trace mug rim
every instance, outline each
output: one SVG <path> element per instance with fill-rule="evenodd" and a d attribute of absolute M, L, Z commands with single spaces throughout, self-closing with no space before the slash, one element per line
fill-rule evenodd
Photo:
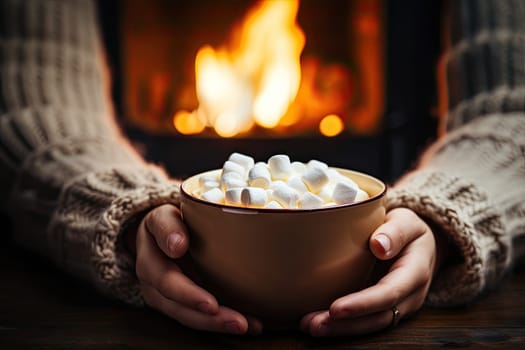
<path fill-rule="evenodd" d="M 232 205 L 216 203 L 204 200 L 196 197 L 192 195 L 185 190 L 184 185 L 196 176 L 200 176 L 207 173 L 216 172 L 222 169 L 215 169 L 206 171 L 193 175 L 182 181 L 179 187 L 182 196 L 189 200 L 208 206 L 220 208 L 224 211 L 241 214 L 245 212 L 250 214 L 265 213 L 288 213 L 292 214 L 334 210 L 363 205 L 380 199 L 385 196 L 388 187 L 385 182 L 371 175 L 359 171 L 335 167 L 329 167 L 336 170 L 340 170 L 357 174 L 357 175 L 367 177 L 379 183 L 383 187 L 379 193 L 364 200 L 356 202 L 339 204 L 323 207 L 303 209 L 295 208 L 263 208 L 243 207 Z"/>

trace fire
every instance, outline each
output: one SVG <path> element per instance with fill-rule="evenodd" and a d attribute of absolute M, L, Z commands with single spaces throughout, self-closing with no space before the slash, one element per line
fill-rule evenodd
<path fill-rule="evenodd" d="M 196 88 L 199 105 L 198 109 L 192 113 L 177 113 L 174 119 L 174 124 L 178 131 L 184 134 L 200 132 L 204 126 L 212 127 L 221 137 L 231 137 L 249 130 L 256 124 L 265 128 L 273 128 L 277 126 L 296 97 L 301 81 L 301 71 L 300 58 L 305 42 L 304 34 L 297 24 L 296 19 L 299 4 L 299 0 L 265 1 L 259 3 L 249 12 L 241 25 L 234 30 L 231 46 L 215 49 L 208 45 L 201 48 L 197 54 L 195 63 L 196 73 Z"/>
<path fill-rule="evenodd" d="M 188 135 L 201 133 L 207 129 L 213 129 L 220 137 L 232 137 L 254 132 L 255 127 L 262 129 L 271 129 L 273 134 L 302 134 L 316 130 L 326 137 L 332 137 L 340 134 L 346 129 L 351 132 L 364 134 L 374 132 L 378 128 L 383 106 L 383 63 L 381 15 L 381 0 L 353 0 L 353 10 L 349 18 L 352 28 L 348 41 L 352 43 L 352 68 L 340 62 L 324 62 L 314 56 L 301 57 L 305 42 L 305 35 L 297 23 L 299 0 L 268 0 L 257 2 L 241 23 L 234 27 L 229 44 L 216 49 L 206 44 L 198 50 L 195 60 L 195 90 L 192 103 L 180 103 L 192 111 L 177 111 L 173 117 L 173 125 L 180 134 Z"/>
<path fill-rule="evenodd" d="M 123 13 L 122 29 L 123 41 L 124 113 L 130 124 L 148 132 L 227 137 L 307 137 L 321 135 L 328 137 L 339 135 L 375 135 L 381 128 L 384 114 L 385 72 L 384 11 L 387 0 L 307 1 L 299 11 L 299 0 L 254 0 L 254 5 L 232 30 L 230 37 L 224 45 L 194 47 L 206 34 L 210 35 L 210 40 L 217 40 L 217 30 L 222 31 L 221 24 L 230 21 L 235 2 L 222 2 L 214 7 L 189 5 L 179 8 L 178 2 L 154 1 L 131 1 Z M 299 25 L 303 21 L 310 40 L 306 46 L 305 35 Z M 201 16 L 202 21 L 186 21 L 186 16 Z M 194 61 L 194 69 L 188 69 L 188 59 Z M 191 48 L 189 54 L 195 57 L 187 57 L 188 51 L 178 48 Z M 210 8 L 222 10 L 216 15 Z"/>

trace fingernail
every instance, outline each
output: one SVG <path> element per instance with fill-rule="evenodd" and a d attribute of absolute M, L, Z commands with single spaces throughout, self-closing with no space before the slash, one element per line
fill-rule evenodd
<path fill-rule="evenodd" d="M 225 328 L 227 332 L 234 334 L 242 334 L 244 333 L 240 325 L 236 322 L 226 322 L 225 324 Z"/>
<path fill-rule="evenodd" d="M 198 310 L 199 310 L 204 313 L 209 314 L 214 314 L 214 311 L 211 304 L 207 302 L 202 302 L 197 305 Z"/>
<path fill-rule="evenodd" d="M 176 253 L 177 248 L 180 243 L 182 240 L 182 235 L 181 235 L 178 233 L 172 233 L 171 235 L 170 233 L 167 240 L 168 250 L 173 253 Z"/>
<path fill-rule="evenodd" d="M 380 244 L 383 249 L 385 254 L 388 253 L 391 247 L 391 242 L 389 238 L 384 234 L 379 234 L 375 236 L 375 238 Z"/>

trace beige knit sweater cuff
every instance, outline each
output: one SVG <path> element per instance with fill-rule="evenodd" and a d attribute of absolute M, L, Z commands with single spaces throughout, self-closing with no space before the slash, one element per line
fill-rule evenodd
<path fill-rule="evenodd" d="M 53 242 L 52 251 L 57 263 L 74 275 L 90 282 L 104 294 L 131 304 L 138 305 L 143 304 L 136 275 L 134 259 L 124 245 L 121 234 L 128 223 L 140 213 L 165 203 L 179 204 L 179 185 L 162 178 L 154 167 L 120 167 L 90 173 L 77 179 L 66 187 L 59 198 L 58 207 L 48 229 L 50 242 Z"/>
<path fill-rule="evenodd" d="M 490 204 L 486 194 L 474 184 L 464 179 L 436 171 L 428 171 L 420 170 L 413 173 L 388 193 L 387 206 L 389 210 L 398 207 L 404 207 L 412 210 L 438 230 L 448 239 L 451 252 L 459 252 L 460 256 L 451 258 L 454 263 L 443 266 L 434 279 L 427 298 L 428 303 L 435 306 L 450 306 L 463 304 L 472 300 L 488 285 L 492 284 L 509 265 L 508 238 L 504 236 L 504 226 L 501 221 L 501 217 Z"/>

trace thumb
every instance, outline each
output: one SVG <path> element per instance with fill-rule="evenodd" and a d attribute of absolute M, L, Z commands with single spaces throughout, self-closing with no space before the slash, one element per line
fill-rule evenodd
<path fill-rule="evenodd" d="M 369 245 L 372 252 L 378 259 L 387 260 L 397 256 L 402 249 L 408 244 L 425 233 L 428 227 L 424 221 L 411 210 L 406 208 L 396 208 L 387 213 L 386 221 L 374 231 L 369 241 Z"/>

